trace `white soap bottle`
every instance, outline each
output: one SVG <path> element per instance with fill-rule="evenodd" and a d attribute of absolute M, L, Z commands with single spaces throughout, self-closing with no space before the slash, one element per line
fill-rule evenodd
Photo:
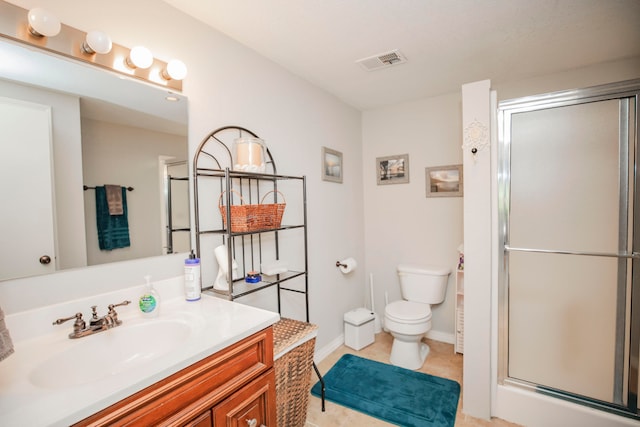
<path fill-rule="evenodd" d="M 196 301 L 201 299 L 201 270 L 200 259 L 196 257 L 194 251 L 192 250 L 189 256 L 185 261 L 184 270 L 184 285 L 185 299 L 188 301 Z"/>
<path fill-rule="evenodd" d="M 151 282 L 151 276 L 147 275 L 144 277 L 146 282 L 146 287 L 144 293 L 140 296 L 139 301 L 139 308 L 141 312 L 144 317 L 157 317 L 160 307 L 160 297 L 158 293 L 154 288 Z"/>

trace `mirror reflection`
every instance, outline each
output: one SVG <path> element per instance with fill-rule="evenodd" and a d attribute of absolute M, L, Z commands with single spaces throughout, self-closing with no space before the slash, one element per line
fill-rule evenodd
<path fill-rule="evenodd" d="M 187 98 L 173 93 L 174 101 L 167 101 L 168 91 L 148 84 L 119 76 L 100 68 L 50 54 L 6 40 L 0 40 L 0 196 L 5 207 L 0 214 L 0 230 L 6 243 L 0 251 L 0 280 L 50 273 L 59 270 L 187 251 L 190 247 L 187 151 Z M 102 189 L 106 184 L 128 189 L 114 202 L 124 204 L 126 212 L 126 226 L 108 227 L 116 214 L 101 217 Z M 99 228 L 101 233 L 128 232 L 129 244 L 99 249 Z"/>

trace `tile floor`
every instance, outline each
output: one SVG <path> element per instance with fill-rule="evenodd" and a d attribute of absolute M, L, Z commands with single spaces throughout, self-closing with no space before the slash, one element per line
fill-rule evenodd
<path fill-rule="evenodd" d="M 388 423 L 336 404 L 326 400 L 325 408 L 326 412 L 321 412 L 321 400 L 311 394 L 307 418 L 306 427 L 339 427 L 343 426 L 358 427 L 376 427 L 393 426 Z M 425 364 L 419 371 L 454 380 L 462 384 L 462 370 L 463 356 L 459 354 L 454 354 L 453 345 L 431 340 L 426 340 L 431 349 L 430 353 Z M 343 354 L 349 353 L 385 363 L 389 363 L 389 356 L 392 343 L 392 338 L 390 334 L 383 332 L 377 334 L 375 343 L 359 351 L 354 350 L 343 345 L 328 356 L 317 367 L 323 375 L 332 367 Z M 467 416 L 461 412 L 462 395 L 459 402 L 455 425 L 457 427 L 493 426 L 502 427 L 511 427 L 517 425 L 497 418 L 488 421 Z M 317 381 L 317 376 L 312 372 L 312 385 Z"/>

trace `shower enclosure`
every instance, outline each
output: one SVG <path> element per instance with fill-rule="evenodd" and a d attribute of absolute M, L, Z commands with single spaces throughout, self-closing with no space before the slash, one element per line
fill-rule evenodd
<path fill-rule="evenodd" d="M 499 381 L 627 416 L 638 417 L 638 362 L 640 347 L 640 212 L 638 193 L 640 179 L 635 174 L 640 154 L 637 147 L 637 110 L 640 80 L 500 102 L 498 113 L 500 134 L 499 157 L 499 186 L 500 256 Z"/>

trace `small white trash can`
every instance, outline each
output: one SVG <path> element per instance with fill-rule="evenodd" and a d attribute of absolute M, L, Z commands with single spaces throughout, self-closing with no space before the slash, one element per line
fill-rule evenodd
<path fill-rule="evenodd" d="M 375 316 L 373 312 L 365 308 L 357 308 L 344 314 L 345 330 L 345 345 L 356 350 L 359 350 L 373 343 L 374 341 L 374 322 Z"/>

